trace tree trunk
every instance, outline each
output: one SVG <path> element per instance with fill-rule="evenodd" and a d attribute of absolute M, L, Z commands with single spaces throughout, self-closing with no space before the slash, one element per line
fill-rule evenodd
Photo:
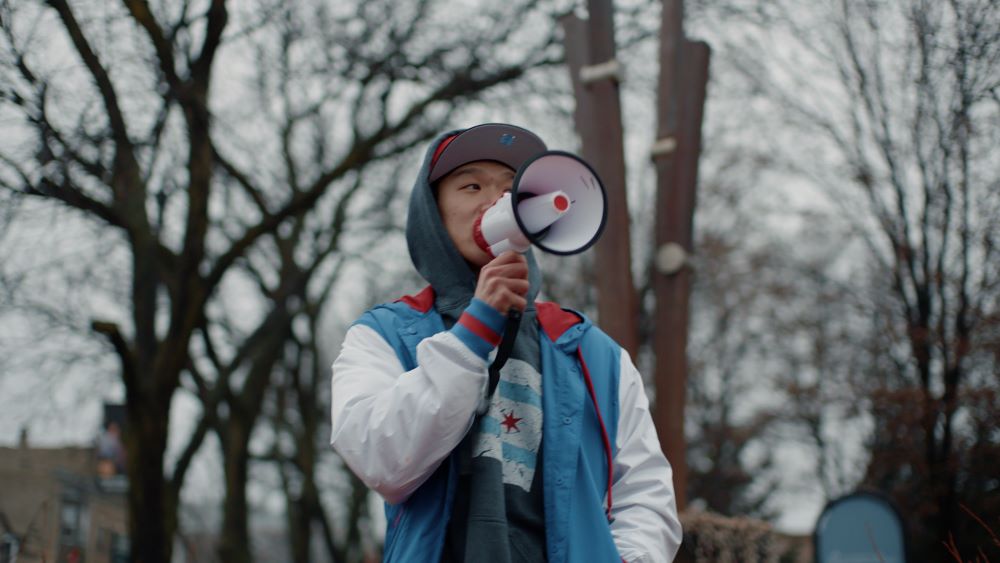
<path fill-rule="evenodd" d="M 248 523 L 249 514 L 246 493 L 250 458 L 249 443 L 252 432 L 261 413 L 264 396 L 282 353 L 284 344 L 290 336 L 291 318 L 288 313 L 287 296 L 290 292 L 282 292 L 283 297 L 275 299 L 272 310 L 264 322 L 243 345 L 247 351 L 246 362 L 249 367 L 242 389 L 229 400 L 229 416 L 218 428 L 223 445 L 226 494 L 224 504 L 223 525 L 219 551 L 222 561 L 229 563 L 244 563 L 252 560 Z M 294 287 L 302 287 L 304 277 L 287 275 L 284 282 Z M 227 370 L 229 376 L 240 364 L 235 364 Z M 228 376 L 217 385 L 229 385 Z"/>
<path fill-rule="evenodd" d="M 297 451 L 296 455 L 297 465 L 301 473 L 302 483 L 300 494 L 296 499 L 291 491 L 286 485 L 285 492 L 287 501 L 290 548 L 293 561 L 308 563 L 311 557 L 310 548 L 312 533 L 312 524 L 317 514 L 322 515 L 322 509 L 319 503 L 314 479 L 315 469 L 315 449 L 310 440 L 316 436 L 307 430 L 301 435 L 296 437 Z M 313 414 L 302 413 L 306 429 L 310 427 L 308 422 Z"/>
<path fill-rule="evenodd" d="M 133 395 L 126 403 L 128 426 L 125 433 L 125 440 L 127 455 L 127 473 L 129 481 L 128 504 L 130 513 L 129 528 L 131 547 L 131 560 L 138 563 L 170 563 L 172 554 L 172 540 L 176 527 L 176 509 L 169 484 L 162 470 L 167 441 L 169 401 L 165 404 L 154 401 L 145 401 Z"/>
<path fill-rule="evenodd" d="M 561 19 L 565 34 L 565 49 L 576 101 L 574 116 L 575 126 L 581 140 L 583 158 L 595 168 L 607 191 L 607 221 L 603 234 L 595 246 L 595 274 L 598 297 L 598 319 L 602 329 L 624 348 L 633 358 L 637 356 L 639 343 L 638 330 L 639 306 L 631 270 L 630 219 L 628 211 L 623 139 L 618 77 L 608 76 L 590 83 L 581 78 L 581 69 L 603 64 L 617 64 L 615 51 L 613 6 L 611 0 L 588 0 L 589 19 L 585 22 L 572 14 Z"/>
<path fill-rule="evenodd" d="M 249 428 L 239 416 L 232 416 L 226 426 L 226 444 L 224 450 L 225 494 L 222 526 L 219 550 L 220 560 L 226 563 L 248 563 L 252 561 L 248 521 L 248 511 L 246 495 L 246 487 L 248 479 L 249 445 L 250 429 L 255 418 L 251 420 Z"/>
<path fill-rule="evenodd" d="M 286 521 L 287 525 L 291 560 L 300 563 L 309 563 L 310 559 L 311 527 L 305 500 L 291 498 L 290 492 L 286 490 Z"/>
<path fill-rule="evenodd" d="M 696 200 L 698 164 L 701 145 L 701 127 L 708 74 L 710 50 L 706 43 L 686 40 L 683 29 L 683 0 L 664 1 L 661 16 L 657 140 L 654 161 L 657 173 L 656 223 L 654 229 L 654 256 L 674 245 L 680 246 L 687 256 L 693 254 L 693 219 Z M 662 270 L 658 259 L 654 259 L 655 268 L 651 274 L 656 303 L 654 316 L 653 347 L 655 352 L 656 407 L 653 414 L 662 449 L 673 468 L 673 480 L 677 510 L 685 510 L 687 503 L 687 445 L 684 431 L 688 367 L 687 351 L 689 315 L 689 297 L 692 280 L 691 270 L 684 265 L 674 271 Z"/>

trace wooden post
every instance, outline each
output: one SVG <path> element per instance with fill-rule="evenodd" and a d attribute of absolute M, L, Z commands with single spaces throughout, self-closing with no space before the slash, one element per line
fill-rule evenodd
<path fill-rule="evenodd" d="M 576 97 L 575 124 L 582 141 L 582 157 L 594 167 L 608 191 L 608 217 L 603 235 L 595 246 L 599 325 L 635 358 L 638 350 L 638 300 L 631 271 L 630 224 L 626 194 L 623 134 L 619 96 L 620 67 L 615 57 L 612 2 L 608 0 L 588 0 L 590 17 L 586 22 L 572 15 L 564 17 L 561 22 L 565 31 L 565 51 Z"/>
<path fill-rule="evenodd" d="M 657 172 L 657 220 L 655 230 L 655 251 L 658 259 L 668 244 L 690 256 L 693 249 L 693 216 L 696 198 L 697 169 L 701 140 L 701 126 L 708 74 L 709 48 L 706 43 L 686 41 L 683 34 L 683 0 L 665 0 L 662 15 L 657 140 L 654 144 L 653 157 Z M 684 428 L 687 370 L 687 347 L 691 269 L 682 265 L 677 271 L 663 271 L 664 264 L 658 260 L 652 274 L 656 305 L 653 343 L 656 354 L 656 406 L 654 418 L 663 450 L 673 467 L 677 508 L 682 511 L 687 505 L 687 470 Z"/>

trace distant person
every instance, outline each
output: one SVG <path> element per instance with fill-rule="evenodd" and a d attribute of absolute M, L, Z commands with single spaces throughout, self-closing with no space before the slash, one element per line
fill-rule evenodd
<path fill-rule="evenodd" d="M 532 255 L 508 251 L 493 258 L 476 230 L 482 214 L 512 187 L 516 169 L 545 150 L 544 142 L 524 128 L 501 124 L 488 124 L 441 135 L 428 149 L 410 199 L 406 236 L 412 262 L 430 285 L 420 293 L 369 309 L 348 331 L 332 375 L 332 444 L 353 471 L 388 502 L 384 561 L 421 562 L 665 562 L 673 559 L 682 541 L 669 464 L 661 452 L 641 378 L 627 352 L 582 315 L 536 299 L 542 278 Z M 512 309 L 524 312 L 513 349 L 491 396 L 487 371 Z"/>
<path fill-rule="evenodd" d="M 121 430 L 119 424 L 114 421 L 110 421 L 104 430 L 99 436 L 97 442 L 97 452 L 99 472 L 103 478 L 125 473 L 125 451 L 122 443 Z"/>

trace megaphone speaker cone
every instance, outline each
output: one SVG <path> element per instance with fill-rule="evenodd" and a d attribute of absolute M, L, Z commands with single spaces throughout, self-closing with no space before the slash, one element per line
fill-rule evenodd
<path fill-rule="evenodd" d="M 593 245 L 600 236 L 606 223 L 607 211 L 607 198 L 604 186 L 595 171 L 584 161 L 575 155 L 561 151 L 547 151 L 526 162 L 517 172 L 512 190 L 512 210 L 519 228 L 530 242 L 545 251 L 556 254 L 567 255 L 579 253 Z M 554 221 L 540 227 L 536 219 L 536 205 L 544 209 L 556 210 L 559 215 Z M 530 203 L 537 199 L 539 204 Z"/>

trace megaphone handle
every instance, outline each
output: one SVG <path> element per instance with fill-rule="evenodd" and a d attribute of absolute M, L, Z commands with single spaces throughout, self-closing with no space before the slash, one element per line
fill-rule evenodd
<path fill-rule="evenodd" d="M 507 316 L 507 320 L 501 342 L 494 360 L 489 368 L 489 378 L 488 397 L 492 397 L 498 384 L 500 375 L 500 371 L 507 361 L 512 350 L 514 342 L 516 338 L 522 316 L 521 311 L 514 309 L 510 309 Z"/>

